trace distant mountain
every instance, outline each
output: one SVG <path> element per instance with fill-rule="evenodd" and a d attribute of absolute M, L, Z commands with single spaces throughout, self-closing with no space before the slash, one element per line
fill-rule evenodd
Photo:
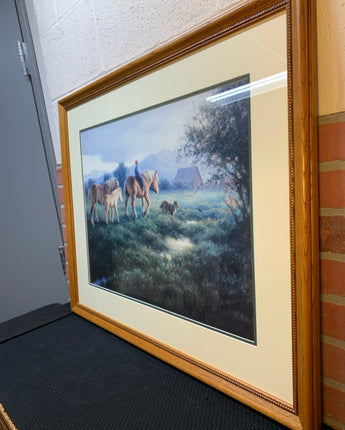
<path fill-rule="evenodd" d="M 188 167 L 189 165 L 182 164 L 176 161 L 177 154 L 176 151 L 163 149 L 157 153 L 151 154 L 139 162 L 140 167 L 141 171 L 150 170 L 158 170 L 159 179 L 167 178 L 170 182 L 175 178 L 178 168 L 183 167 Z M 134 167 L 129 171 L 134 171 Z"/>
<path fill-rule="evenodd" d="M 108 172 L 104 171 L 94 170 L 88 174 L 84 175 L 84 182 L 87 183 L 87 182 L 90 178 L 95 182 L 99 183 L 103 182 L 104 174 Z"/>
<path fill-rule="evenodd" d="M 159 181 L 164 178 L 167 179 L 171 182 L 175 177 L 178 169 L 182 167 L 191 167 L 191 165 L 187 163 L 176 162 L 177 155 L 176 151 L 164 149 L 160 151 L 149 155 L 142 160 L 139 160 L 139 165 L 142 172 L 146 170 L 158 170 Z M 93 170 L 91 173 L 84 175 L 84 182 L 86 183 L 91 178 L 95 182 L 99 183 L 103 183 L 103 179 L 106 172 L 111 176 L 113 176 L 113 171 L 111 172 Z M 126 166 L 128 169 L 129 175 L 134 175 L 134 165 L 131 166 Z"/>

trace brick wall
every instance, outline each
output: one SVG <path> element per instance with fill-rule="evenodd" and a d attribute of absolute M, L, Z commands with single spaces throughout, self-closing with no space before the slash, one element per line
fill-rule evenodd
<path fill-rule="evenodd" d="M 323 403 L 323 421 L 334 429 L 345 430 L 345 293 L 344 289 L 345 277 L 345 113 L 341 113 L 319 117 L 319 124 L 320 219 L 321 314 L 322 383 Z"/>

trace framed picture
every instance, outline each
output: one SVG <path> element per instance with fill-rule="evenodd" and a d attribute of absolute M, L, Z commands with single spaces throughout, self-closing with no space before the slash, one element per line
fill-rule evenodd
<path fill-rule="evenodd" d="M 255 320 L 253 262 L 251 239 L 250 138 L 250 96 L 242 87 L 250 87 L 248 74 L 209 89 L 128 115 L 116 120 L 81 131 L 80 135 L 87 236 L 89 283 L 204 326 L 255 343 Z M 286 74 L 282 73 L 281 82 L 286 87 Z M 97 164 L 109 171 L 95 170 Z M 228 163 L 232 158 L 237 158 L 236 164 Z M 99 218 L 97 210 L 101 210 L 103 214 Z"/>
<path fill-rule="evenodd" d="M 316 132 L 314 41 L 311 30 L 314 18 L 312 1 L 249 1 L 196 31 L 129 64 L 61 101 L 59 105 L 65 198 L 68 254 L 72 310 L 115 334 L 293 429 L 315 429 L 320 423 L 318 309 L 318 222 Z"/>

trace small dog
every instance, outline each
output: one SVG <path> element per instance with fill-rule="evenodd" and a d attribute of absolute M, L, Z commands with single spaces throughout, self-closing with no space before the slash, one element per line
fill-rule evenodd
<path fill-rule="evenodd" d="M 172 204 L 165 200 L 164 200 L 160 206 L 160 208 L 162 208 L 163 213 L 167 213 L 169 211 L 173 217 L 177 210 L 177 209 L 179 206 L 178 202 L 176 201 Z"/>

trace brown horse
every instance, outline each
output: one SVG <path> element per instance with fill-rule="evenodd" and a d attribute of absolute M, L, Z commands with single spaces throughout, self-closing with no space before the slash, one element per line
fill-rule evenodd
<path fill-rule="evenodd" d="M 102 186 L 97 183 L 93 183 L 90 188 L 88 193 L 89 199 L 91 203 L 91 214 L 90 216 L 91 220 L 91 224 L 94 225 L 94 215 L 98 223 L 97 207 L 97 203 L 104 205 L 104 199 L 106 194 L 110 194 L 113 190 L 119 188 L 119 184 L 117 178 L 111 178 L 106 181 Z"/>
<path fill-rule="evenodd" d="M 145 190 L 141 190 L 141 186 L 135 176 L 130 176 L 126 179 L 124 187 L 125 199 L 125 213 L 128 217 L 128 201 L 131 196 L 131 204 L 135 218 L 137 217 L 137 213 L 135 207 L 135 198 L 142 198 L 142 211 L 144 215 L 148 215 L 150 205 L 149 190 L 151 186 L 156 194 L 159 192 L 158 179 L 158 175 L 157 171 L 149 170 L 142 173 L 142 177 L 145 185 Z M 147 205 L 144 211 L 144 199 L 146 200 Z"/>

